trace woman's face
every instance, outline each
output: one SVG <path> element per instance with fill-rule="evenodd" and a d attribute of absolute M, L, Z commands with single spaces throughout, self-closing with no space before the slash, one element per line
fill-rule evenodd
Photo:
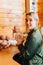
<path fill-rule="evenodd" d="M 34 18 L 31 18 L 33 17 L 28 15 L 28 20 L 27 25 L 28 23 L 28 29 L 31 30 L 35 28 L 36 26 L 36 20 L 35 22 Z"/>

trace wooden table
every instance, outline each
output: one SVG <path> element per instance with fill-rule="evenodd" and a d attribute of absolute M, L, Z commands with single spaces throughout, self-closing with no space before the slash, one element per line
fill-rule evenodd
<path fill-rule="evenodd" d="M 11 47 L 4 49 L 0 50 L 0 65 L 21 65 L 19 64 L 15 61 L 14 61 L 12 57 L 17 53 L 19 52 L 17 48 L 17 46 L 11 46 Z"/>

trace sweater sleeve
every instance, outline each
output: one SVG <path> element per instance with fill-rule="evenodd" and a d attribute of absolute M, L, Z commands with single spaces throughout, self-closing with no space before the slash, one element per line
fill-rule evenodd
<path fill-rule="evenodd" d="M 21 45 L 18 47 L 21 53 L 24 58 L 29 60 L 33 58 L 38 50 L 38 49 L 40 46 L 41 45 L 34 44 L 33 45 L 28 51 L 28 49 L 24 49 L 26 48 Z"/>

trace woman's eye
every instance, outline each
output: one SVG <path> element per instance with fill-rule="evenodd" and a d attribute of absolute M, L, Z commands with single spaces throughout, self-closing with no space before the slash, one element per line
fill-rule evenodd
<path fill-rule="evenodd" d="M 29 21 L 32 21 L 32 19 L 29 19 Z"/>

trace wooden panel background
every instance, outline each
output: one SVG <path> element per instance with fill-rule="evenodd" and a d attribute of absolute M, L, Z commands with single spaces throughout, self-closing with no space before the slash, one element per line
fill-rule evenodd
<path fill-rule="evenodd" d="M 30 10 L 30 0 L 25 0 L 25 10 L 27 14 Z"/>
<path fill-rule="evenodd" d="M 12 34 L 12 32 L 13 26 L 17 26 L 17 30 L 18 28 L 21 32 L 25 32 L 26 31 L 25 22 L 25 12 L 29 12 L 30 6 L 29 2 L 31 1 L 29 0 L 1 0 L 0 3 L 0 35 L 6 35 L 11 36 Z M 37 12 L 39 16 L 40 21 L 39 19 L 41 26 L 43 26 L 43 0 L 38 0 L 37 4 L 37 8 L 38 10 Z M 16 6 L 17 6 L 17 7 L 16 8 Z"/>
<path fill-rule="evenodd" d="M 0 3 L 0 35 L 7 35 L 11 36 L 13 27 L 14 26 L 18 27 L 17 28 L 17 30 L 20 30 L 21 32 L 25 32 L 26 28 L 25 30 L 26 26 L 25 28 L 25 0 L 1 0 Z"/>
<path fill-rule="evenodd" d="M 37 5 L 38 9 L 38 13 L 39 17 L 40 25 L 43 26 L 43 0 L 38 0 L 37 4 L 38 6 Z"/>

